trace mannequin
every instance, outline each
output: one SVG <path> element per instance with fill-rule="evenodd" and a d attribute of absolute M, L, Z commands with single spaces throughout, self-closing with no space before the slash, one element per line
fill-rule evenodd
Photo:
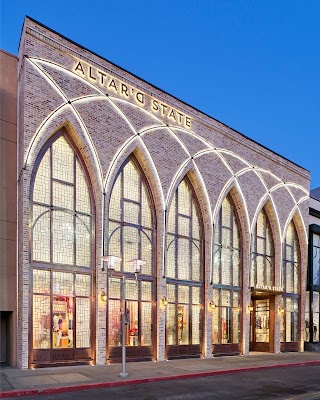
<path fill-rule="evenodd" d="M 60 347 L 60 340 L 62 335 L 62 331 L 60 329 L 59 324 L 59 320 L 60 320 L 59 316 L 55 315 L 54 314 L 53 321 L 53 332 L 56 333 L 56 347 Z"/>

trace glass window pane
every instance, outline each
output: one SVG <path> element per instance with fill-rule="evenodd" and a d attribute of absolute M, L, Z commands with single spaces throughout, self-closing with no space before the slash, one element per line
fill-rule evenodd
<path fill-rule="evenodd" d="M 168 222 L 168 226 L 167 231 L 171 233 L 175 233 L 176 231 L 176 193 L 173 197 L 169 210 Z"/>
<path fill-rule="evenodd" d="M 122 258 L 121 247 L 121 231 L 122 229 L 120 224 L 109 221 L 109 254 L 115 256 Z M 121 270 L 121 262 L 115 264 L 115 270 Z"/>
<path fill-rule="evenodd" d="M 74 294 L 74 275 L 73 273 L 61 272 L 57 272 L 53 271 L 53 294 L 69 295 L 69 296 Z"/>
<path fill-rule="evenodd" d="M 127 308 L 129 312 L 129 325 L 128 327 L 129 331 L 129 335 L 127 335 L 126 340 L 127 340 L 126 345 L 129 346 L 137 346 L 139 345 L 139 341 L 138 320 L 138 302 L 136 301 L 127 301 Z"/>
<path fill-rule="evenodd" d="M 52 153 L 53 161 L 52 159 L 53 169 L 53 178 L 55 178 L 66 182 L 73 183 L 74 181 L 74 154 L 73 150 L 67 141 L 62 135 L 52 144 Z"/>
<path fill-rule="evenodd" d="M 141 305 L 141 345 L 144 346 L 151 346 L 152 344 L 152 308 L 151 310 L 152 303 L 150 302 L 142 302 Z"/>
<path fill-rule="evenodd" d="M 151 282 L 141 281 L 141 300 L 146 301 L 152 301 L 152 284 Z"/>
<path fill-rule="evenodd" d="M 232 343 L 239 343 L 240 341 L 240 310 L 239 308 L 235 308 L 234 310 L 233 308 L 233 319 L 232 324 L 233 322 L 232 339 Z"/>
<path fill-rule="evenodd" d="M 166 330 L 167 344 L 170 345 L 176 345 L 177 343 L 177 332 L 176 311 L 176 306 L 175 304 L 171 304 L 169 303 L 166 308 Z"/>
<path fill-rule="evenodd" d="M 53 297 L 52 311 L 53 317 L 53 323 L 52 346 L 54 348 L 63 348 L 74 347 L 73 338 L 73 327 L 74 323 L 73 318 L 74 313 L 73 306 L 73 298 L 65 296 L 60 296 L 58 297 Z"/>
<path fill-rule="evenodd" d="M 90 214 L 91 212 L 91 203 L 87 182 L 84 173 L 80 164 L 78 160 L 76 162 L 76 210 L 79 211 Z"/>
<path fill-rule="evenodd" d="M 45 349 L 50 348 L 50 296 L 34 295 L 33 298 L 33 349 Z"/>
<path fill-rule="evenodd" d="M 123 218 L 124 222 L 130 223 L 134 224 L 139 225 L 140 211 L 140 205 L 138 204 L 126 201 L 124 201 L 124 216 Z"/>
<path fill-rule="evenodd" d="M 91 276 L 89 275 L 80 274 L 76 274 L 75 289 L 76 295 L 79 296 L 84 296 L 88 297 L 91 296 Z"/>
<path fill-rule="evenodd" d="M 46 204 L 51 206 L 51 199 L 50 195 L 51 191 L 51 179 L 50 156 L 50 149 L 48 149 L 41 161 L 39 166 L 37 172 L 34 185 L 33 194 L 33 201 Z"/>
<path fill-rule="evenodd" d="M 109 286 L 108 284 L 109 290 L 109 298 L 113 298 L 120 299 L 121 297 L 121 279 L 119 278 L 113 277 L 109 277 Z"/>
<path fill-rule="evenodd" d="M 196 239 L 200 240 L 200 221 L 196 206 L 195 205 L 193 201 L 192 208 L 192 236 L 195 240 Z"/>
<path fill-rule="evenodd" d="M 181 303 L 189 303 L 189 291 L 190 287 L 188 286 L 179 285 L 178 288 L 178 302 Z"/>
<path fill-rule="evenodd" d="M 175 292 L 176 287 L 175 285 L 167 284 L 167 298 L 168 302 L 175 302 L 176 300 L 176 290 Z"/>
<path fill-rule="evenodd" d="M 76 348 L 85 348 L 91 346 L 91 300 L 88 298 L 77 298 L 77 305 L 76 312 L 77 316 L 76 321 Z M 68 332 L 68 336 L 71 337 L 73 336 L 73 330 L 69 328 Z M 73 347 L 70 344 L 69 347 Z"/>
<path fill-rule="evenodd" d="M 182 344 L 185 345 L 189 344 L 189 305 L 183 304 L 178 304 L 178 344 Z"/>
<path fill-rule="evenodd" d="M 179 214 L 183 214 L 187 216 L 191 216 L 191 191 L 185 180 L 183 180 L 178 187 L 178 212 Z"/>
<path fill-rule="evenodd" d="M 50 262 L 50 211 L 48 207 L 39 206 L 34 204 L 33 207 L 33 249 L 32 247 L 33 260 L 37 261 Z"/>
<path fill-rule="evenodd" d="M 61 211 L 55 211 L 52 213 L 53 221 L 52 235 L 53 247 L 53 262 L 57 264 L 65 264 L 74 265 L 74 216 L 70 213 L 65 212 Z"/>
<path fill-rule="evenodd" d="M 33 292 L 36 293 L 50 293 L 50 272 L 51 271 L 34 269 L 33 272 Z"/>
<path fill-rule="evenodd" d="M 138 300 L 138 285 L 135 279 L 126 279 L 126 285 L 125 283 L 126 289 L 126 299 L 134 300 Z"/>
<path fill-rule="evenodd" d="M 168 277 L 175 278 L 176 276 L 176 243 L 174 240 L 174 236 L 168 234 L 167 239 L 167 244 L 166 265 L 166 274 Z"/>
<path fill-rule="evenodd" d="M 212 343 L 215 344 L 216 344 L 220 343 L 219 324 L 219 310 L 220 308 L 216 306 L 213 310 L 212 313 Z"/>
<path fill-rule="evenodd" d="M 200 310 L 200 305 L 192 305 L 192 344 L 200 344 Z"/>
<path fill-rule="evenodd" d="M 178 266 L 178 279 L 189 279 L 191 278 L 190 261 L 190 243 L 188 239 L 179 238 L 175 243 L 177 243 L 178 249 L 178 256 L 177 260 Z"/>
<path fill-rule="evenodd" d="M 140 235 L 139 230 L 136 228 L 124 226 L 122 230 L 123 238 L 123 247 L 124 245 L 123 252 L 124 250 L 123 259 L 123 265 L 124 271 L 130 272 L 134 272 L 134 267 L 128 264 L 130 260 L 139 258 L 139 253 Z"/>
<path fill-rule="evenodd" d="M 152 275 L 153 273 L 152 251 L 152 231 L 148 231 L 146 230 L 142 232 L 141 233 L 141 257 L 146 263 L 142 268 L 141 272 L 145 275 Z"/>
<path fill-rule="evenodd" d="M 138 202 L 140 202 L 140 174 L 135 166 L 133 161 L 129 161 L 123 170 L 124 188 L 124 198 L 134 200 Z"/>
<path fill-rule="evenodd" d="M 58 182 L 53 181 L 53 204 L 54 206 L 72 210 L 74 209 L 74 187 L 69 185 L 63 184 L 59 182 Z"/>
<path fill-rule="evenodd" d="M 151 206 L 149 195 L 146 188 L 144 182 L 142 185 L 142 198 L 141 211 L 142 215 L 141 218 L 141 222 L 142 226 L 151 228 L 152 226 L 152 214 L 151 209 L 152 211 L 152 204 Z"/>
<path fill-rule="evenodd" d="M 120 310 L 121 306 L 120 304 L 120 300 L 108 300 L 108 342 L 109 346 L 121 346 L 121 315 Z"/>
<path fill-rule="evenodd" d="M 76 219 L 76 266 L 90 267 L 92 263 L 91 258 L 91 217 L 82 215 L 78 215 Z"/>
<path fill-rule="evenodd" d="M 201 304 L 200 293 L 200 287 L 192 287 L 192 303 L 195 304 L 199 305 Z"/>
<path fill-rule="evenodd" d="M 201 269 L 200 256 L 200 251 L 198 247 L 197 246 L 201 247 L 200 246 L 200 243 L 196 243 L 196 244 L 192 242 L 191 244 L 192 256 L 192 280 L 196 281 L 200 281 L 200 273 Z"/>
<path fill-rule="evenodd" d="M 305 331 L 304 340 L 307 342 L 311 341 L 310 340 L 310 301 L 310 292 L 306 292 L 306 296 L 305 315 Z"/>
<path fill-rule="evenodd" d="M 232 212 L 231 203 L 228 197 L 226 197 L 223 202 L 222 205 L 222 226 L 231 228 L 232 226 Z"/>
<path fill-rule="evenodd" d="M 121 175 L 119 175 L 113 187 L 110 201 L 109 212 L 109 217 L 112 219 L 116 220 L 121 221 L 122 215 L 122 207 L 121 203 L 122 199 L 121 188 Z"/>
<path fill-rule="evenodd" d="M 179 214 L 178 219 L 178 234 L 180 235 L 189 237 L 190 235 L 190 225 L 191 219 L 188 217 L 180 216 Z"/>

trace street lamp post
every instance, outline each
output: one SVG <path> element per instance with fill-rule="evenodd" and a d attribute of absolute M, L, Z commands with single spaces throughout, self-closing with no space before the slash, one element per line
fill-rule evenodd
<path fill-rule="evenodd" d="M 126 277 L 124 274 L 121 279 L 121 315 L 122 337 L 122 372 L 118 375 L 125 378 L 128 377 L 128 373 L 126 371 L 126 326 L 128 323 L 128 317 L 129 319 L 128 311 L 126 305 Z M 122 260 L 120 257 L 110 255 L 102 256 L 102 261 L 107 263 L 107 278 L 115 269 L 115 265 Z M 129 260 L 129 264 L 134 267 L 134 272 L 137 283 L 137 276 L 141 271 L 141 267 L 147 263 L 143 260 L 137 259 Z M 102 271 L 105 271 L 104 264 L 102 265 Z"/>

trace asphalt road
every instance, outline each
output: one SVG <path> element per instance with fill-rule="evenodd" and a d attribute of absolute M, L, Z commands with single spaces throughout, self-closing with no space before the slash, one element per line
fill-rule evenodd
<path fill-rule="evenodd" d="M 225 399 L 230 400 L 234 399 L 249 400 L 288 399 L 292 400 L 297 399 L 320 400 L 320 366 L 305 366 L 303 367 L 296 367 L 232 374 L 203 378 L 199 378 L 184 380 L 166 381 L 162 382 L 85 391 L 47 395 L 29 396 L 25 400 L 78 400 L 82 399 L 107 400 L 223 400 Z"/>

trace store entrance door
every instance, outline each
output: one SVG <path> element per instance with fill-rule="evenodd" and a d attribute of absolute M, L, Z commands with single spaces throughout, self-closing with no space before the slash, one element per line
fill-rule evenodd
<path fill-rule="evenodd" d="M 273 352 L 273 327 L 272 318 L 270 318 L 270 306 L 272 309 L 272 303 L 274 303 L 274 299 L 269 297 L 263 297 L 265 298 L 258 297 L 260 298 L 252 298 L 252 310 L 250 314 L 250 351 L 267 352 Z"/>

